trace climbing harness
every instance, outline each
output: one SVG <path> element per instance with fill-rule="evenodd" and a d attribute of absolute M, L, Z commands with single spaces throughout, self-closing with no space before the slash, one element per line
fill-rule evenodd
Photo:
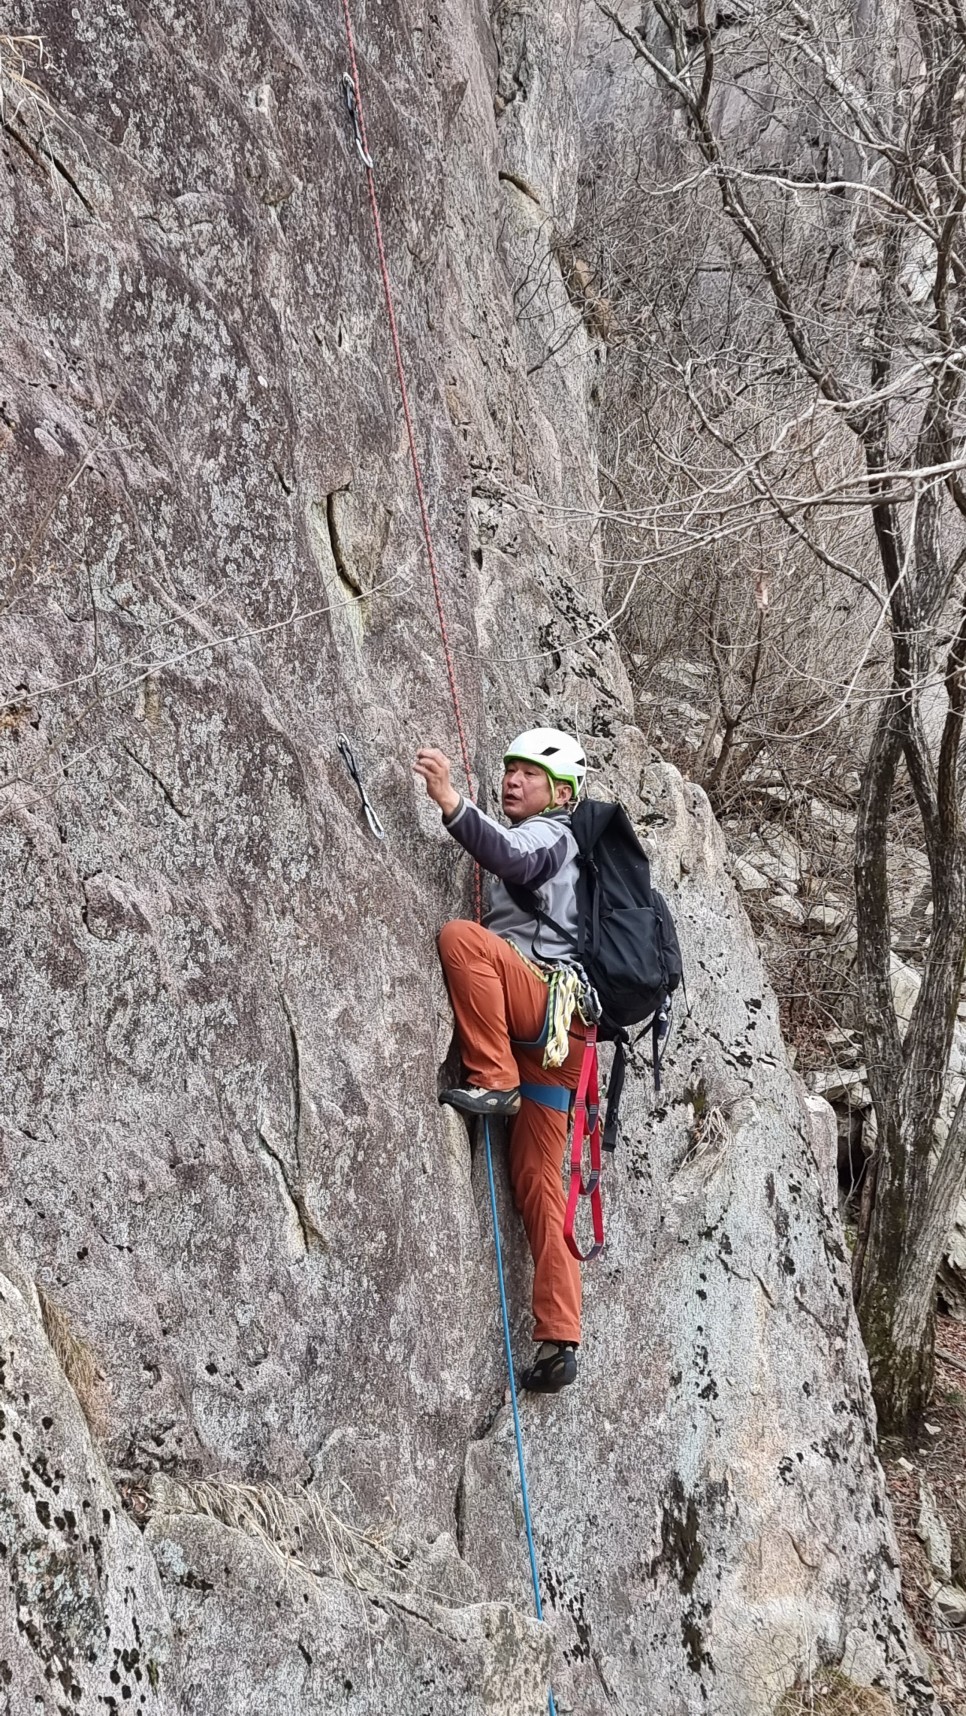
<path fill-rule="evenodd" d="M 596 1024 L 587 1027 L 584 1051 L 578 1083 L 573 1098 L 573 1127 L 571 1139 L 569 1188 L 564 1221 L 564 1239 L 571 1254 L 580 1262 L 589 1262 L 601 1252 L 604 1242 L 603 1211 L 600 1182 L 602 1169 L 597 1028 Z M 572 1093 L 568 1087 L 523 1082 L 520 1086 L 521 1097 L 538 1105 L 562 1112 L 569 1112 Z M 575 1236 L 575 1224 L 580 1197 L 589 1197 L 593 1240 L 587 1252 L 582 1251 Z M 589 1171 L 585 1179 L 583 1165 L 585 1142 L 589 1148 Z"/>
<path fill-rule="evenodd" d="M 599 1090 L 597 1028 L 595 1024 L 587 1029 L 584 1054 L 575 1098 L 570 1163 L 570 1184 L 564 1222 L 564 1237 L 569 1250 L 581 1262 L 589 1261 L 599 1254 L 604 1242 L 603 1213 L 600 1184 L 602 1162 L 599 1105 Z M 574 1230 L 579 1197 L 589 1197 L 594 1241 L 586 1253 L 582 1252 L 575 1238 Z M 583 1173 L 584 1139 L 589 1143 L 590 1171 L 585 1181 Z"/>
<path fill-rule="evenodd" d="M 493 1167 L 489 1120 L 484 1118 L 483 1125 L 488 1182 L 494 1236 L 501 1307 L 502 1324 L 518 1463 L 523 1511 L 527 1540 L 536 1616 L 540 1622 L 544 1619 L 526 1476 L 515 1378 L 514 1374 L 510 1326 L 507 1302 Z M 548 1716 L 556 1716 L 556 1707 L 552 1690 L 548 1690 Z"/>
<path fill-rule="evenodd" d="M 338 747 L 348 771 L 358 790 L 367 822 L 376 839 L 381 840 L 385 839 L 385 830 L 369 798 L 349 743 L 345 736 L 340 734 L 337 740 Z"/>
<path fill-rule="evenodd" d="M 544 1048 L 543 1067 L 560 1068 L 569 1053 L 569 1029 L 575 1011 L 586 1026 L 584 1054 L 575 1095 L 569 1087 L 521 1082 L 521 1096 L 537 1105 L 569 1114 L 572 1097 L 574 1109 L 570 1159 L 570 1181 L 564 1223 L 564 1238 L 570 1252 L 581 1262 L 589 1262 L 599 1255 L 604 1243 L 603 1212 L 600 1184 L 602 1166 L 600 1118 L 598 1048 L 597 1039 L 601 1010 L 598 997 L 580 966 L 543 967 L 521 953 L 526 967 L 548 984 L 548 1002 L 543 1031 L 537 1040 L 513 1045 L 522 1048 Z M 588 1252 L 582 1252 L 575 1238 L 575 1223 L 579 1197 L 589 1197 L 594 1240 Z M 583 1171 L 584 1142 L 589 1143 L 590 1171 L 585 1181 Z"/>
<path fill-rule="evenodd" d="M 588 1026 L 599 1022 L 601 1014 L 600 1003 L 582 968 L 574 963 L 543 964 L 524 954 L 515 944 L 510 943 L 526 967 L 548 987 L 548 999 L 543 1028 L 539 1038 L 531 1042 L 517 1042 L 520 1048 L 544 1048 L 543 1063 L 544 1068 L 560 1068 L 569 1054 L 569 1035 L 574 1013 Z"/>

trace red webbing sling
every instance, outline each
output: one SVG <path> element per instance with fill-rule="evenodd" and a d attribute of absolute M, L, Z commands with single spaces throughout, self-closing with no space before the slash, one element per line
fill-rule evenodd
<path fill-rule="evenodd" d="M 603 1211 L 600 1184 L 602 1166 L 599 1098 L 597 1026 L 587 1027 L 584 1053 L 575 1097 L 570 1159 L 570 1182 L 564 1222 L 564 1237 L 570 1253 L 581 1262 L 588 1262 L 600 1253 L 604 1242 Z M 581 1197 L 589 1197 L 594 1242 L 586 1252 L 581 1251 L 574 1232 L 578 1204 Z M 589 1143 L 590 1170 L 586 1180 L 583 1173 L 584 1140 Z"/>

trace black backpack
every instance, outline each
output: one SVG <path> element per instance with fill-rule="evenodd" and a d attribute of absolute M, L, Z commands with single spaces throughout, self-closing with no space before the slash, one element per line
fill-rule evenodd
<path fill-rule="evenodd" d="M 542 911 L 532 891 L 507 887 L 518 904 L 573 945 L 576 960 L 583 966 L 600 999 L 602 1010 L 599 1037 L 617 1044 L 610 1081 L 603 1139 L 605 1150 L 616 1146 L 619 1103 L 624 1080 L 629 1026 L 650 1021 L 655 1089 L 660 1090 L 661 1043 L 667 1034 L 671 997 L 683 978 L 682 958 L 672 915 L 664 897 L 651 887 L 649 861 L 621 804 L 587 799 L 577 802 L 569 821 L 578 846 L 577 933 L 575 938 Z"/>

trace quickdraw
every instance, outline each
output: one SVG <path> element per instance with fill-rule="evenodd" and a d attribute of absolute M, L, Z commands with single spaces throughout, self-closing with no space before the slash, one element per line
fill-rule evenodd
<path fill-rule="evenodd" d="M 346 737 L 340 734 L 337 738 L 338 748 L 348 771 L 359 793 L 362 806 L 369 827 L 374 836 L 380 841 L 385 838 L 385 831 L 368 795 L 353 753 Z"/>
<path fill-rule="evenodd" d="M 597 1026 L 587 1027 L 584 1054 L 575 1098 L 570 1160 L 570 1184 L 564 1220 L 564 1239 L 571 1254 L 581 1262 L 589 1262 L 601 1252 L 604 1241 L 603 1211 L 600 1185 L 602 1168 L 597 1037 Z M 580 1197 L 589 1197 L 594 1242 L 586 1252 L 582 1252 L 573 1232 Z M 584 1141 L 589 1142 L 590 1170 L 585 1180 L 583 1171 Z"/>
<path fill-rule="evenodd" d="M 343 74 L 343 93 L 346 107 L 353 124 L 357 151 L 362 162 L 369 171 L 373 170 L 373 161 L 366 148 L 360 115 L 360 110 L 357 100 L 355 83 L 352 75 L 347 72 Z"/>

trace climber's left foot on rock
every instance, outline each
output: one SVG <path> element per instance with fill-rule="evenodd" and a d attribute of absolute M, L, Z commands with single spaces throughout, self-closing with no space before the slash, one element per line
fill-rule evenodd
<path fill-rule="evenodd" d="M 575 1342 L 548 1342 L 541 1343 L 535 1363 L 520 1376 L 520 1387 L 532 1392 L 556 1393 L 575 1382 L 577 1374 Z"/>
<path fill-rule="evenodd" d="M 521 1101 L 519 1088 L 503 1090 L 486 1089 L 475 1087 L 445 1089 L 439 1096 L 439 1103 L 450 1106 L 464 1113 L 485 1118 L 511 1117 L 519 1112 Z"/>

